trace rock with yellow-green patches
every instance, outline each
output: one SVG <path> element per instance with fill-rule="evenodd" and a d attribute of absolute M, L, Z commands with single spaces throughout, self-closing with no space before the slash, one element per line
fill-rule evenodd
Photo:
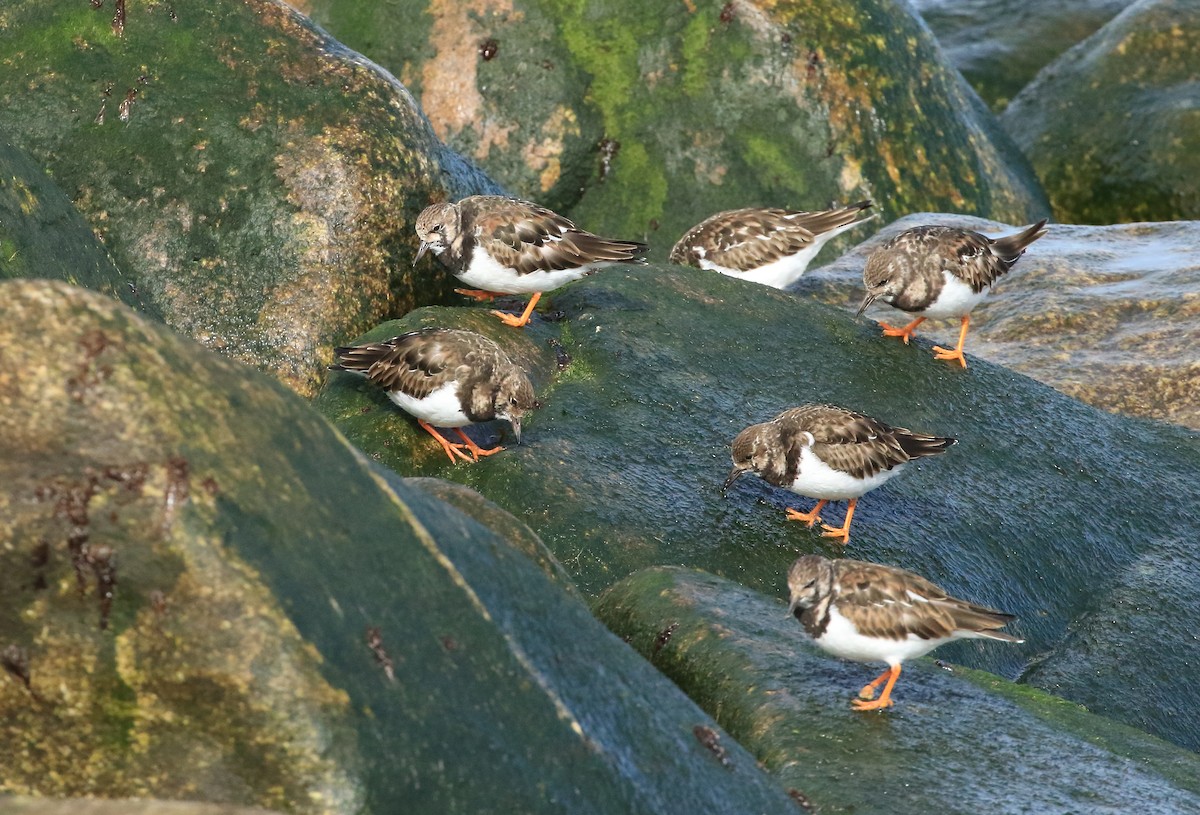
<path fill-rule="evenodd" d="M 55 280 L 0 281 L 0 787 L 0 795 L 178 798 L 309 814 L 529 812 L 533 813 L 790 812 L 788 797 L 712 720 L 594 619 L 529 528 L 484 501 L 472 507 L 465 488 L 407 481 L 372 465 L 304 401 L 269 376 L 202 347 L 103 295 Z M 724 763 L 693 735 L 696 727 L 710 728 L 723 740 Z"/>
<path fill-rule="evenodd" d="M 448 291 L 449 275 L 412 270 L 415 216 L 430 201 L 497 189 L 485 176 L 439 142 L 407 91 L 390 75 L 332 39 L 278 0 L 218 0 L 200 5 L 144 0 L 97 4 L 58 0 L 11 0 L 0 14 L 0 131 L 47 171 L 75 204 L 147 311 L 207 346 L 269 371 L 302 395 L 313 391 L 337 341 Z"/>
<path fill-rule="evenodd" d="M 521 0 L 432 0 L 420 3 L 385 4 L 355 0 L 302 0 L 294 4 L 342 41 L 390 69 L 417 96 L 438 137 L 481 165 L 510 189 L 556 210 L 570 208 L 599 167 L 597 148 L 604 127 L 597 109 L 587 101 L 588 77 L 556 33 L 558 24 L 552 11 Z"/>
<path fill-rule="evenodd" d="M 98 290 L 153 314 L 132 283 L 124 278 L 89 226 L 57 184 L 21 150 L 0 137 L 0 280 L 36 276 L 59 279 Z"/>
<path fill-rule="evenodd" d="M 931 28 L 949 59 L 994 111 L 1001 112 L 1019 91 L 1044 67 L 1071 47 L 1086 38 L 1130 5 L 1130 0 L 1043 0 L 1035 4 L 1018 0 L 915 0 L 914 7 Z"/>
<path fill-rule="evenodd" d="M 700 2 L 669 0 L 635 3 L 566 0 L 477 0 L 469 3 L 417 0 L 383 6 L 370 0 L 307 0 L 302 6 L 345 42 L 387 65 L 410 83 L 441 136 L 477 161 L 514 193 L 562 207 L 584 228 L 618 237 L 645 239 L 664 253 L 687 228 L 718 210 L 759 204 L 811 209 L 872 197 L 886 220 L 911 211 L 937 209 L 1017 221 L 1041 215 L 1049 209 L 1031 170 L 983 105 L 945 59 L 927 29 L 906 4 L 892 0 Z M 546 186 L 546 155 L 585 174 L 563 172 L 559 185 Z"/>
<path fill-rule="evenodd" d="M 1013 100 L 1002 116 L 1002 124 L 1030 159 L 1053 205 L 1055 217 L 1063 222 L 1087 224 L 1195 219 L 1200 211 L 1200 115 L 1195 82 L 1200 66 L 1200 6 L 1176 0 L 1143 0 L 1132 5 L 1105 26 L 1043 69 Z"/>
<path fill-rule="evenodd" d="M 857 713 L 849 705 L 858 690 L 887 666 L 840 661 L 810 644 L 799 622 L 787 614 L 783 575 L 767 596 L 701 571 L 661 567 L 638 572 L 610 588 L 595 602 L 596 615 L 707 709 L 787 787 L 806 797 L 812 811 L 824 813 L 1031 812 L 1132 811 L 1162 814 L 1200 811 L 1200 756 L 1042 692 L 987 673 L 934 661 L 942 652 L 906 663 L 892 696 L 895 706 L 883 712 Z M 937 578 L 955 594 L 995 604 L 1004 603 L 996 587 L 959 572 Z M 972 640 L 972 650 L 1022 650 L 1026 645 Z M 1020 634 L 1022 619 L 1007 626 Z"/>

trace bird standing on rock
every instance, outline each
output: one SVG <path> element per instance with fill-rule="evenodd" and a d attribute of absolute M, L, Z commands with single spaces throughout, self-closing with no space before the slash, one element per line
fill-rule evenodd
<path fill-rule="evenodd" d="M 831 500 L 849 500 L 844 524 L 839 528 L 823 524 L 823 535 L 848 544 L 850 527 L 858 498 L 896 476 L 910 460 L 939 454 L 955 443 L 954 439 L 915 433 L 904 428 L 892 427 L 879 420 L 834 405 L 806 405 L 786 410 L 770 421 L 750 426 L 737 435 L 732 445 L 733 468 L 723 486 L 726 491 L 744 472 L 753 472 L 769 483 L 818 500 L 813 510 L 805 513 L 792 509 L 787 509 L 787 519 L 805 522 L 810 528 L 820 520 L 819 511 Z"/>
<path fill-rule="evenodd" d="M 472 461 L 502 451 L 502 446 L 483 450 L 461 430 L 462 426 L 499 419 L 509 420 L 518 444 L 521 436 L 521 420 L 526 412 L 538 406 L 532 385 L 526 373 L 493 341 L 472 331 L 426 327 L 379 343 L 335 348 L 336 363 L 330 368 L 360 374 L 384 388 L 390 400 L 417 419 L 419 425 L 437 440 L 452 462 L 459 458 Z M 449 442 L 435 427 L 452 428 L 464 443 Z"/>
<path fill-rule="evenodd" d="M 790 598 L 789 613 L 797 617 L 818 647 L 838 657 L 860 662 L 885 661 L 890 667 L 860 691 L 852 706 L 857 710 L 876 710 L 894 705 L 890 695 L 905 660 L 919 657 L 950 641 L 967 638 L 981 638 L 1016 643 L 1024 641 L 998 630 L 1014 619 L 1012 615 L 950 596 L 941 588 L 917 574 L 894 567 L 850 559 L 830 560 L 818 555 L 805 555 L 793 562 L 787 577 Z M 886 681 L 883 691 L 877 700 L 874 692 Z"/>
<path fill-rule="evenodd" d="M 961 321 L 960 335 L 956 349 L 934 346 L 934 358 L 966 364 L 963 349 L 970 322 L 970 312 L 986 295 L 997 279 L 1009 271 L 1029 245 L 1046 233 L 1044 219 L 1018 233 L 995 239 L 970 230 L 943 226 L 919 226 L 900 233 L 877 248 L 868 259 L 863 274 L 866 294 L 857 312 L 859 316 L 877 299 L 917 317 L 900 329 L 881 322 L 884 336 L 901 337 L 906 345 L 918 326 L 926 320 L 959 317 Z"/>
<path fill-rule="evenodd" d="M 717 213 L 696 225 L 677 241 L 670 254 L 670 262 L 719 272 L 726 275 L 777 288 L 786 288 L 801 277 L 814 257 L 827 242 L 841 233 L 870 219 L 857 217 L 873 203 L 866 200 L 849 206 L 820 211 L 794 211 L 776 208 L 746 208 Z"/>
<path fill-rule="evenodd" d="M 473 288 L 455 290 L 474 299 L 492 299 L 498 294 L 533 294 L 520 317 L 493 311 L 507 326 L 524 327 L 543 291 L 553 290 L 611 264 L 641 262 L 647 248 L 645 244 L 599 237 L 576 227 L 570 220 L 534 203 L 502 196 L 476 195 L 454 203 L 435 204 L 420 212 L 415 227 L 421 244 L 413 265 L 429 250 L 459 279 Z"/>

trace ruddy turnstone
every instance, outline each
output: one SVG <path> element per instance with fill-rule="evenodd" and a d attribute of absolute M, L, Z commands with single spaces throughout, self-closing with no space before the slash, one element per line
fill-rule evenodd
<path fill-rule="evenodd" d="M 502 447 L 482 449 L 460 429 L 464 426 L 499 418 L 508 420 L 519 444 L 523 414 L 537 405 L 533 388 L 526 373 L 492 340 L 471 331 L 439 328 L 424 328 L 381 342 L 359 346 L 339 347 L 334 350 L 337 363 L 330 368 L 358 373 L 384 388 L 391 401 L 416 418 L 419 425 L 436 439 L 453 462 L 456 456 L 464 460 L 474 460 L 501 451 Z M 452 443 L 442 436 L 434 427 L 451 428 L 463 439 L 463 443 Z"/>
<path fill-rule="evenodd" d="M 840 407 L 829 405 L 806 405 L 786 410 L 770 421 L 748 427 L 735 438 L 732 445 L 733 468 L 721 489 L 726 490 L 745 472 L 753 472 L 772 485 L 785 488 L 800 495 L 818 499 L 817 505 L 808 513 L 788 508 L 787 519 L 805 522 L 810 528 L 820 520 L 819 512 L 830 500 L 849 500 L 844 523 L 840 528 L 822 524 L 822 535 L 848 543 L 850 527 L 858 498 L 898 474 L 910 460 L 943 453 L 956 439 L 915 433 Z"/>
<path fill-rule="evenodd" d="M 455 290 L 476 299 L 491 299 L 497 294 L 533 294 L 520 318 L 494 311 L 507 326 L 525 326 L 542 293 L 565 285 L 612 263 L 639 263 L 647 248 L 645 244 L 599 237 L 576 227 L 570 220 L 536 204 L 502 196 L 481 195 L 467 197 L 458 202 L 430 205 L 418 217 L 415 228 L 422 243 L 413 264 L 429 250 L 460 280 L 475 288 Z"/>
<path fill-rule="evenodd" d="M 785 288 L 802 276 L 811 260 L 830 239 L 871 218 L 855 219 L 873 203 L 866 200 L 849 206 L 814 212 L 788 210 L 776 208 L 746 208 L 722 212 L 708 218 L 692 228 L 674 245 L 669 258 L 671 262 L 719 272 L 723 274 L 778 288 Z"/>
<path fill-rule="evenodd" d="M 901 672 L 902 661 L 924 655 L 943 644 L 957 639 L 980 638 L 1019 643 L 1024 641 L 998 630 L 1016 618 L 1012 615 L 950 596 L 942 589 L 919 575 L 901 569 L 852 559 L 831 560 L 811 553 L 796 560 L 788 572 L 789 608 L 820 648 L 840 658 L 863 662 L 885 661 L 890 667 L 860 691 L 852 706 L 858 710 L 881 709 L 892 705 L 891 692 Z M 875 700 L 875 691 L 885 682 L 883 693 Z"/>
<path fill-rule="evenodd" d="M 1044 219 L 1018 233 L 995 239 L 970 230 L 943 226 L 923 226 L 909 229 L 890 239 L 873 252 L 866 263 L 863 277 L 867 292 L 857 313 L 861 315 L 876 299 L 917 317 L 899 329 L 881 321 L 884 336 L 901 337 L 906 345 L 918 326 L 927 319 L 961 318 L 961 329 L 957 347 L 953 349 L 934 346 L 934 358 L 959 362 L 965 368 L 963 349 L 972 310 L 986 295 L 995 281 L 1011 269 L 1030 244 L 1046 233 Z"/>

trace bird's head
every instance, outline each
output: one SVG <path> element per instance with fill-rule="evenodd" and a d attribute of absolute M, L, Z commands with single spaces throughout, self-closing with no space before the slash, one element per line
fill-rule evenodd
<path fill-rule="evenodd" d="M 900 292 L 903 284 L 897 269 L 887 253 L 884 246 L 869 257 L 863 272 L 863 279 L 866 290 L 866 294 L 856 314 L 859 317 L 876 299 L 891 304 Z"/>
<path fill-rule="evenodd" d="M 772 421 L 751 426 L 739 433 L 732 443 L 732 453 L 733 467 L 722 487 L 723 493 L 744 473 L 749 472 L 761 475 L 779 468 L 775 453 L 783 448 L 780 427 Z"/>
<path fill-rule="evenodd" d="M 789 592 L 789 614 L 797 616 L 804 611 L 814 606 L 832 590 L 833 574 L 832 564 L 828 559 L 819 555 L 809 554 L 798 558 L 789 569 L 787 580 Z"/>
<path fill-rule="evenodd" d="M 499 418 L 509 421 L 512 427 L 516 441 L 520 444 L 522 417 L 529 411 L 540 407 L 531 382 L 525 372 L 514 366 L 513 370 L 503 378 L 495 394 L 495 415 Z"/>
<path fill-rule="evenodd" d="M 421 244 L 414 261 L 414 265 L 422 258 L 427 251 L 431 251 L 440 258 L 458 239 L 461 231 L 461 214 L 458 206 L 451 203 L 433 204 L 424 209 L 417 218 L 415 229 Z"/>

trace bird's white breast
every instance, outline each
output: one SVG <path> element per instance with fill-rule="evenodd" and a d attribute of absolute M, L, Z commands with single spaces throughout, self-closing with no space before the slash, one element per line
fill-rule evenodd
<path fill-rule="evenodd" d="M 971 312 L 988 294 L 990 288 L 986 287 L 979 292 L 973 291 L 972 287 L 948 271 L 943 270 L 944 285 L 935 301 L 927 308 L 920 312 L 912 312 L 931 319 L 942 319 L 960 317 Z"/>
<path fill-rule="evenodd" d="M 471 287 L 493 292 L 512 294 L 525 294 L 549 291 L 579 279 L 589 273 L 610 263 L 604 262 L 554 271 L 534 271 L 520 276 L 512 267 L 503 266 L 477 246 L 471 254 L 471 263 L 457 277 Z"/>
<path fill-rule="evenodd" d="M 863 222 L 857 221 L 814 236 L 813 240 L 798 252 L 748 270 L 739 270 L 722 266 L 702 256 L 699 261 L 700 267 L 771 287 L 783 289 L 793 284 L 802 276 L 813 259 L 827 242 L 837 235 Z"/>
<path fill-rule="evenodd" d="M 832 468 L 824 462 L 807 446 L 801 449 L 799 471 L 789 489 L 798 494 L 813 498 L 829 500 L 845 500 L 859 497 L 881 485 L 898 473 L 906 465 L 900 464 L 863 479 L 857 479 L 848 473 Z"/>
<path fill-rule="evenodd" d="M 706 258 L 700 260 L 700 267 L 741 279 L 776 288 L 785 288 L 800 278 L 820 247 L 811 245 L 801 251 L 766 264 L 744 271 L 722 266 Z"/>
<path fill-rule="evenodd" d="M 459 387 L 457 382 L 450 382 L 432 391 L 428 396 L 419 399 L 399 391 L 389 391 L 388 396 L 397 405 L 408 413 L 437 427 L 453 428 L 473 424 L 464 412 L 457 392 Z"/>
<path fill-rule="evenodd" d="M 830 606 L 829 622 L 824 632 L 815 641 L 820 648 L 838 657 L 861 662 L 883 661 L 893 665 L 925 654 L 954 638 L 923 639 L 911 633 L 901 640 L 871 637 L 860 634 L 850 620 L 839 612 L 835 603 Z"/>

